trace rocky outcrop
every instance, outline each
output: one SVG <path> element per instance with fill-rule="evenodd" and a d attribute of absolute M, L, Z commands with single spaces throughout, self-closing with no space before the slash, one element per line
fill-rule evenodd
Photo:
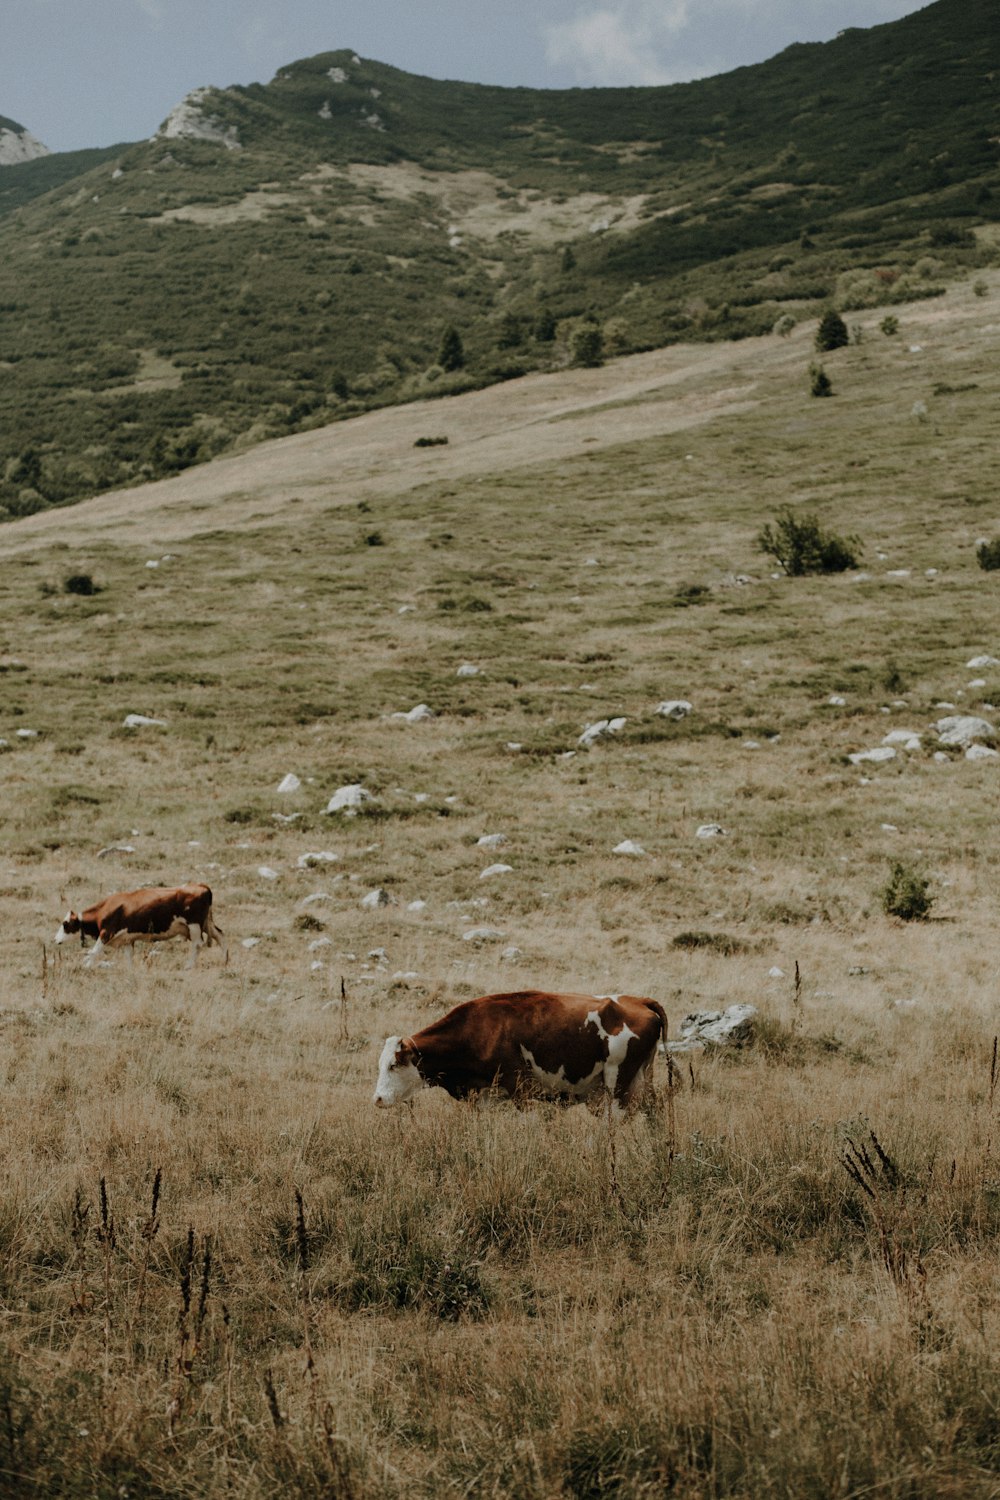
<path fill-rule="evenodd" d="M 12 121 L 0 121 L 0 166 L 14 165 L 36 159 L 50 154 L 49 149 L 21 126 Z"/>

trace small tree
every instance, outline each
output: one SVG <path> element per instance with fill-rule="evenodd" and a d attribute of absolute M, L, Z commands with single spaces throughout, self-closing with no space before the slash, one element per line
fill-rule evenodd
<path fill-rule="evenodd" d="M 796 325 L 796 320 L 794 316 L 788 313 L 783 313 L 775 322 L 772 329 L 772 332 L 782 337 L 788 337 Z"/>
<path fill-rule="evenodd" d="M 586 367 L 597 367 L 603 363 L 603 350 L 604 342 L 602 330 L 597 323 L 586 323 L 577 329 L 572 338 L 572 355 L 574 364 Z"/>
<path fill-rule="evenodd" d="M 892 314 L 887 314 L 881 321 L 879 326 L 882 333 L 888 337 L 894 336 L 899 331 L 899 321 L 898 317 Z"/>
<path fill-rule="evenodd" d="M 832 307 L 822 315 L 815 338 L 815 347 L 822 352 L 832 351 L 845 346 L 849 343 L 849 332 L 846 324 L 840 314 Z"/>
<path fill-rule="evenodd" d="M 437 361 L 442 370 L 451 373 L 464 367 L 465 362 L 464 347 L 460 336 L 456 328 L 452 325 L 445 329 L 442 339 Z"/>
<path fill-rule="evenodd" d="M 890 877 L 880 894 L 881 904 L 887 915 L 895 916 L 905 921 L 927 919 L 935 899 L 928 892 L 929 880 L 917 871 L 896 860 L 892 866 Z"/>
<path fill-rule="evenodd" d="M 842 572 L 856 567 L 860 544 L 855 537 L 844 538 L 824 531 L 816 517 L 807 515 L 798 516 L 789 506 L 778 511 L 774 524 L 768 523 L 757 536 L 756 543 L 759 550 L 773 557 L 788 576 L 802 576 L 806 574 Z"/>
<path fill-rule="evenodd" d="M 976 556 L 978 564 L 983 570 L 990 571 L 1000 569 L 1000 539 L 995 539 L 991 541 L 980 541 L 976 548 Z"/>
<path fill-rule="evenodd" d="M 550 309 L 541 309 L 535 321 L 533 331 L 533 335 L 536 341 L 542 343 L 555 341 L 557 329 L 557 321 Z"/>
<path fill-rule="evenodd" d="M 810 392 L 813 397 L 829 397 L 834 394 L 832 382 L 821 365 L 812 364 L 809 371 L 810 379 Z"/>

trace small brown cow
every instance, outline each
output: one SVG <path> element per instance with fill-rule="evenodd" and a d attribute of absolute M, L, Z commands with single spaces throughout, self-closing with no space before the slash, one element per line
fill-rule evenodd
<path fill-rule="evenodd" d="M 70 910 L 55 934 L 56 944 L 79 932 L 82 945 L 85 935 L 97 939 L 84 963 L 91 966 L 106 948 L 128 946 L 130 955 L 135 942 L 158 942 L 181 936 L 191 942 L 191 964 L 195 964 L 202 941 L 208 946 L 220 943 L 221 933 L 213 921 L 211 889 L 202 883 L 176 887 L 151 887 L 113 894 L 79 914 Z"/>
<path fill-rule="evenodd" d="M 407 1038 L 388 1037 L 381 1055 L 374 1104 L 382 1107 L 409 1100 L 421 1086 L 440 1086 L 457 1099 L 490 1089 L 517 1098 L 532 1094 L 579 1100 L 604 1087 L 616 1115 L 631 1103 L 649 1080 L 658 1042 L 667 1036 L 667 1016 L 658 1001 L 630 996 L 601 996 L 530 991 L 485 996 L 461 1003 L 431 1025 Z"/>

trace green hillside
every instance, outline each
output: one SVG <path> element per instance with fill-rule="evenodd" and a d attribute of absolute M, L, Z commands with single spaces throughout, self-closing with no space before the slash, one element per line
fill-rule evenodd
<path fill-rule="evenodd" d="M 339 50 L 291 64 L 268 85 L 201 91 L 189 115 L 208 140 L 185 135 L 0 170 L 0 508 L 9 517 L 175 471 L 226 451 L 372 407 L 475 386 L 608 353 L 632 352 L 686 338 L 736 338 L 769 330 L 781 316 L 812 317 L 828 300 L 845 309 L 934 294 L 992 260 L 1000 191 L 997 145 L 1000 38 L 988 0 L 941 0 L 907 19 L 812 46 L 795 46 L 763 65 L 677 87 L 551 91 L 505 89 L 419 78 Z M 439 363 L 445 329 L 457 329 L 462 351 Z"/>

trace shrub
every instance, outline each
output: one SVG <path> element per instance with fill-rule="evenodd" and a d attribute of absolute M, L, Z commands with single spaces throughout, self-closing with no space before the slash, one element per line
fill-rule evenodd
<path fill-rule="evenodd" d="M 796 325 L 796 320 L 794 316 L 789 313 L 784 313 L 774 322 L 772 332 L 782 337 L 788 337 Z"/>
<path fill-rule="evenodd" d="M 886 336 L 893 336 L 899 331 L 899 319 L 894 315 L 888 313 L 881 321 L 879 326 L 882 333 Z"/>
<path fill-rule="evenodd" d="M 992 571 L 1000 569 L 1000 538 L 992 541 L 981 541 L 976 548 L 976 556 L 979 566 L 986 571 Z"/>
<path fill-rule="evenodd" d="M 759 550 L 774 557 L 786 574 L 796 576 L 814 573 L 838 573 L 856 567 L 860 544 L 855 537 L 844 538 L 824 531 L 816 516 L 797 516 L 791 507 L 784 507 L 778 513 L 773 524 L 768 523 L 757 536 L 756 545 Z"/>
<path fill-rule="evenodd" d="M 980 298 L 986 296 L 988 291 L 988 285 L 985 280 L 979 278 L 973 284 L 972 289 L 975 296 Z"/>
<path fill-rule="evenodd" d="M 834 395 L 832 382 L 821 365 L 812 364 L 809 371 L 810 379 L 810 392 L 813 397 L 828 397 Z"/>
<path fill-rule="evenodd" d="M 895 916 L 905 921 L 926 919 L 932 907 L 934 899 L 928 892 L 929 879 L 899 861 L 894 861 L 892 867 L 890 877 L 880 894 L 881 904 L 887 915 Z"/>
<path fill-rule="evenodd" d="M 599 367 L 603 362 L 603 333 L 597 324 L 586 323 L 574 333 L 572 341 L 572 356 L 574 364 L 586 367 Z"/>
<path fill-rule="evenodd" d="M 822 315 L 815 338 L 815 347 L 825 353 L 845 346 L 849 343 L 849 332 L 841 314 L 831 307 Z"/>
<path fill-rule="evenodd" d="M 416 439 L 413 446 L 420 448 L 447 445 L 449 441 L 448 436 L 439 436 L 435 437 L 427 436 L 423 436 Z"/>
<path fill-rule="evenodd" d="M 80 573 L 67 576 L 64 581 L 63 588 L 66 593 L 83 596 L 90 596 L 95 595 L 101 591 L 100 586 L 96 584 L 91 575 L 86 573 Z"/>
<path fill-rule="evenodd" d="M 437 360 L 438 364 L 444 372 L 450 373 L 463 368 L 465 361 L 464 348 L 460 335 L 454 326 L 450 326 L 444 332 Z"/>

